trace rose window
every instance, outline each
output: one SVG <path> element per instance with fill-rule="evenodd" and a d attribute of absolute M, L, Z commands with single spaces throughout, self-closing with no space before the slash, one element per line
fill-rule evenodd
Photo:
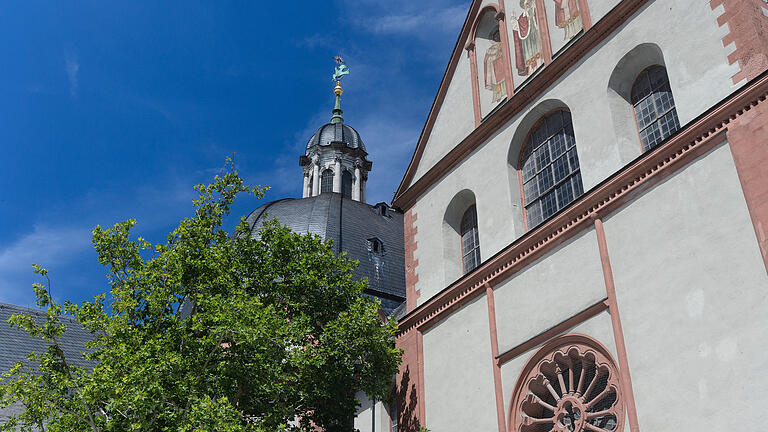
<path fill-rule="evenodd" d="M 510 421 L 514 432 L 617 432 L 623 429 L 624 410 L 621 398 L 618 373 L 609 353 L 598 343 L 582 336 L 568 335 L 557 339 L 547 344 L 535 354 L 524 370 L 515 390 Z"/>

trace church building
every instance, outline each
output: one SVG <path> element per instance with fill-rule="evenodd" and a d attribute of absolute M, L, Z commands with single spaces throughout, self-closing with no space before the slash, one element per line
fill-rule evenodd
<path fill-rule="evenodd" d="M 759 430 L 766 404 L 768 354 L 760 348 L 768 322 L 768 4 L 763 0 L 477 0 L 473 1 L 409 165 L 392 203 L 404 213 L 407 313 L 400 321 L 397 344 L 404 352 L 388 430 L 410 432 L 424 426 L 434 432 L 529 432 L 714 431 Z M 358 427 L 362 432 L 387 431 L 375 421 Z"/>
<path fill-rule="evenodd" d="M 355 129 L 344 122 L 340 99 L 343 91 L 339 80 L 350 71 L 337 56 L 338 66 L 334 91 L 336 101 L 330 122 L 320 127 L 307 142 L 305 154 L 300 156 L 299 161 L 303 176 L 302 198 L 288 198 L 266 203 L 252 212 L 247 218 L 253 237 L 258 236 L 259 230 L 265 221 L 276 219 L 296 232 L 304 234 L 311 233 L 333 241 L 336 251 L 360 262 L 353 275 L 358 279 L 367 278 L 368 284 L 365 294 L 380 301 L 382 311 L 385 316 L 394 312 L 405 301 L 405 275 L 403 247 L 403 214 L 383 203 L 372 205 L 366 204 L 366 182 L 372 165 L 362 139 Z"/>

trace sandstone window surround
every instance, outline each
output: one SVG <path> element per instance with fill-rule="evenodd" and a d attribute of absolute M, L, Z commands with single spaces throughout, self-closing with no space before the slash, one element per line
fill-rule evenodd
<path fill-rule="evenodd" d="M 624 425 L 624 402 L 621 396 L 618 370 L 610 354 L 600 343 L 586 336 L 572 334 L 555 338 L 536 352 L 526 365 L 516 385 L 510 409 L 510 431 L 519 432 L 560 431 L 579 432 L 620 432 Z"/>
<path fill-rule="evenodd" d="M 566 110 L 558 109 L 542 118 L 532 129 L 524 143 L 520 165 L 521 173 L 522 193 L 528 229 L 532 229 L 553 215 L 584 193 L 570 112 Z"/>

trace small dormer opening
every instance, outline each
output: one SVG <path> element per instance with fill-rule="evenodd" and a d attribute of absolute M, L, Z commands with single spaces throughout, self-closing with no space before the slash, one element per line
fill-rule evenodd
<path fill-rule="evenodd" d="M 384 247 L 383 242 L 379 239 L 375 237 L 368 239 L 368 246 L 369 252 L 372 252 L 373 254 L 382 255 L 384 252 Z"/>
<path fill-rule="evenodd" d="M 389 217 L 389 208 L 386 203 L 381 202 L 375 205 L 376 210 L 379 215 L 385 217 Z"/>

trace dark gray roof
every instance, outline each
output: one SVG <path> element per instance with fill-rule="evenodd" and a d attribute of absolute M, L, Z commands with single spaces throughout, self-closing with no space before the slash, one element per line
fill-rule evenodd
<path fill-rule="evenodd" d="M 346 251 L 349 257 L 360 262 L 354 276 L 360 278 L 367 277 L 369 282 L 369 294 L 379 297 L 382 301 L 382 309 L 389 315 L 405 298 L 405 277 L 403 235 L 403 215 L 393 209 L 387 207 L 387 215 L 381 215 L 380 208 L 384 203 L 374 206 L 344 198 L 338 193 L 325 193 L 314 197 L 299 199 L 285 199 L 271 202 L 261 206 L 250 214 L 247 219 L 253 236 L 258 237 L 258 231 L 265 220 L 277 219 L 295 232 L 316 234 L 326 239 L 332 239 L 337 250 Z M 383 246 L 383 252 L 377 253 L 372 250 L 371 239 L 378 239 Z"/>
<path fill-rule="evenodd" d="M 337 123 L 335 124 L 329 123 L 320 127 L 310 139 L 307 144 L 306 149 L 317 145 L 328 146 L 335 142 L 340 142 L 345 144 L 347 148 L 355 149 L 359 149 L 365 152 L 365 147 L 358 132 L 350 126 L 343 123 Z"/>
<path fill-rule="evenodd" d="M 48 348 L 49 344 L 44 340 L 30 337 L 25 331 L 13 328 L 7 322 L 11 315 L 23 313 L 30 315 L 39 323 L 45 322 L 45 311 L 4 303 L 0 303 L 0 373 L 6 372 L 19 361 L 24 361 L 26 355 L 32 352 L 40 353 Z M 62 322 L 68 327 L 59 342 L 67 357 L 74 365 L 92 367 L 94 363 L 82 359 L 82 353 L 86 350 L 85 345 L 92 337 L 91 333 L 86 330 L 76 321 L 70 317 L 62 317 Z"/>

